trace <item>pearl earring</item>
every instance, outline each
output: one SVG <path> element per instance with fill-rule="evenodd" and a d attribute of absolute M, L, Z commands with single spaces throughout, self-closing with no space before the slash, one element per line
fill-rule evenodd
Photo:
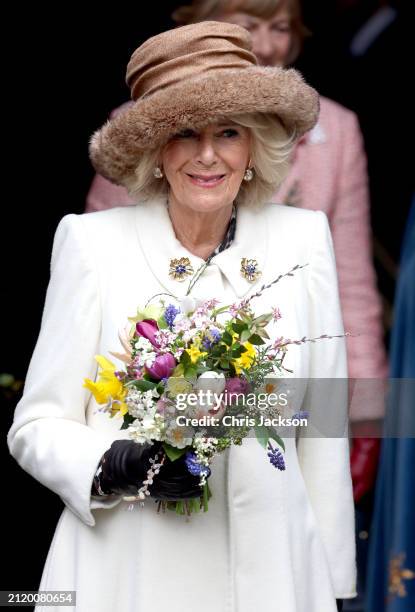
<path fill-rule="evenodd" d="M 248 182 L 252 180 L 254 175 L 253 171 L 251 168 L 247 168 L 244 175 L 243 179 Z"/>
<path fill-rule="evenodd" d="M 154 177 L 158 179 L 163 178 L 164 175 L 161 169 L 158 166 L 153 169 L 153 173 Z"/>

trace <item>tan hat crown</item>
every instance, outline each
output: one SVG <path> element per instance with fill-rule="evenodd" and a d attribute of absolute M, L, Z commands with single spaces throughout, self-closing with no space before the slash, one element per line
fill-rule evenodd
<path fill-rule="evenodd" d="M 234 24 L 210 21 L 177 28 L 164 32 L 147 40 L 133 53 L 127 67 L 126 82 L 130 89 L 133 101 L 150 95 L 161 89 L 168 87 L 211 71 L 248 68 L 257 65 L 256 56 L 251 52 L 252 46 L 251 38 L 247 30 Z"/>
<path fill-rule="evenodd" d="M 220 118 L 246 113 L 263 113 L 277 116 L 289 135 L 299 137 L 314 126 L 317 120 L 319 104 L 317 92 L 304 82 L 302 75 L 295 70 L 278 67 L 259 66 L 253 53 L 251 37 L 248 31 L 239 26 L 222 22 L 208 21 L 173 29 L 150 38 L 134 52 L 128 65 L 126 79 L 134 101 L 93 134 L 90 144 L 90 157 L 96 170 L 115 183 L 129 186 L 134 180 L 137 165 L 143 153 L 161 147 L 177 132 L 187 128 L 200 129 Z"/>

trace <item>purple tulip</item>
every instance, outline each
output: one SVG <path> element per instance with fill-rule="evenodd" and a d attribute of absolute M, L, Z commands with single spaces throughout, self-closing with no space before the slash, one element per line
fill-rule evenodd
<path fill-rule="evenodd" d="M 231 404 L 238 399 L 236 395 L 242 394 L 244 395 L 248 393 L 250 389 L 250 385 L 245 379 L 237 377 L 233 377 L 226 380 L 225 392 L 226 394 L 228 404 Z"/>
<path fill-rule="evenodd" d="M 176 361 L 171 353 L 167 353 L 163 354 L 159 354 L 156 358 L 151 367 L 146 367 L 148 374 L 153 378 L 157 380 L 161 380 L 163 378 L 169 377 L 176 366 Z"/>
<path fill-rule="evenodd" d="M 159 345 L 155 339 L 155 335 L 159 330 L 158 326 L 156 321 L 152 319 L 146 319 L 141 321 L 136 324 L 136 330 L 137 334 L 149 340 L 154 347 L 159 348 Z"/>

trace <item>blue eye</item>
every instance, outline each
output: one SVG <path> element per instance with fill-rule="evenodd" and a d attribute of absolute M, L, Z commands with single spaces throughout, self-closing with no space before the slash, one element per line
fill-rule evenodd
<path fill-rule="evenodd" d="M 221 132 L 221 135 L 225 136 L 227 138 L 231 138 L 237 136 L 239 136 L 239 132 L 236 130 L 232 128 L 230 128 Z"/>

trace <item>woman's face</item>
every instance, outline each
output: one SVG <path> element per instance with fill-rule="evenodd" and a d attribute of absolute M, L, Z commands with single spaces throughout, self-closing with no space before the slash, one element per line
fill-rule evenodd
<path fill-rule="evenodd" d="M 250 158 L 250 130 L 231 122 L 226 123 L 220 122 L 196 131 L 187 129 L 175 135 L 163 148 L 161 156 L 161 163 L 167 180 L 170 186 L 170 199 L 184 206 L 199 212 L 213 212 L 229 205 L 235 200 Z"/>
<path fill-rule="evenodd" d="M 227 13 L 218 17 L 218 20 L 242 26 L 250 32 L 253 43 L 253 52 L 257 57 L 260 65 L 269 66 L 282 66 L 286 65 L 292 42 L 293 37 L 289 12 L 284 8 L 277 11 L 272 17 L 267 19 L 258 17 L 244 12 L 237 12 Z"/>

